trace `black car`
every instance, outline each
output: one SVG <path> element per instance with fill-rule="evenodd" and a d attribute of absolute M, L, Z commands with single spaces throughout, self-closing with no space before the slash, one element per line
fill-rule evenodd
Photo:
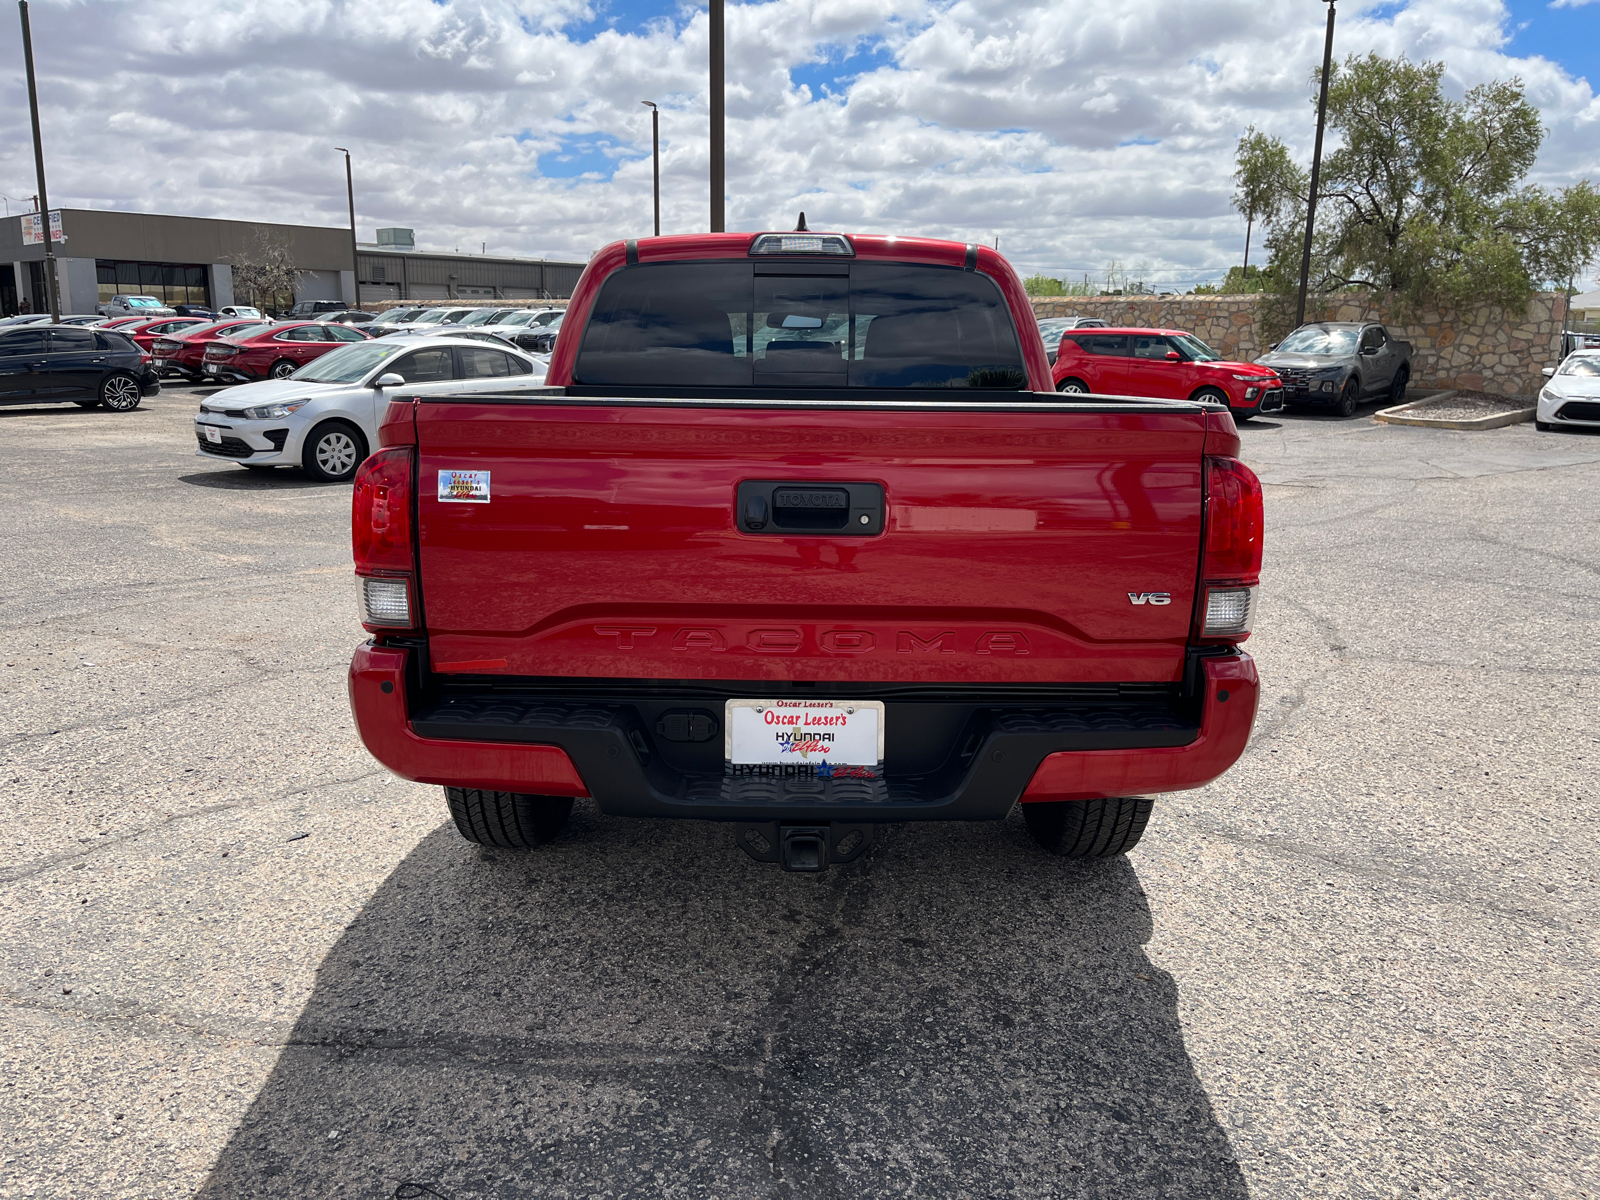
<path fill-rule="evenodd" d="M 207 307 L 197 305 L 175 304 L 172 309 L 179 316 L 201 317 L 210 320 L 216 320 L 218 315 Z"/>
<path fill-rule="evenodd" d="M 159 377 L 132 339 L 117 332 L 80 326 L 34 325 L 0 329 L 0 404 L 22 404 L 70 402 L 86 407 L 101 405 L 116 412 L 137 409 L 143 397 L 159 394 Z"/>
<path fill-rule="evenodd" d="M 298 301 L 282 316 L 282 320 L 307 320 L 316 319 L 324 314 L 344 312 L 350 307 L 342 301 L 333 300 L 311 301 Z"/>
<path fill-rule="evenodd" d="M 558 336 L 563 313 L 558 314 L 548 325 L 526 333 L 504 333 L 500 335 L 527 352 L 538 354 L 547 354 L 551 353 Z"/>

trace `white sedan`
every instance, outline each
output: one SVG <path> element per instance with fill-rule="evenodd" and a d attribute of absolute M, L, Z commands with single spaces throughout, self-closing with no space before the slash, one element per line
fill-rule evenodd
<path fill-rule="evenodd" d="M 231 461 L 252 469 L 297 465 L 314 478 L 325 481 L 349 480 L 365 457 L 377 447 L 377 429 L 391 392 L 420 396 L 477 391 L 522 391 L 544 386 L 545 363 L 510 346 L 499 347 L 472 340 L 439 336 L 425 339 L 384 339 L 345 345 L 322 356 L 286 377 L 238 386 L 203 401 L 195 418 L 197 456 Z"/>
<path fill-rule="evenodd" d="M 1552 431 L 1567 427 L 1600 427 L 1600 350 L 1580 350 L 1569 355 L 1557 369 L 1545 368 L 1543 373 L 1549 378 L 1537 397 L 1536 428 L 1542 431 Z"/>

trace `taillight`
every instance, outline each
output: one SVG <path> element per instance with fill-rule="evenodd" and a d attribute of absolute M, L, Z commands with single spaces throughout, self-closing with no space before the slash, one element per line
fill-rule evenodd
<path fill-rule="evenodd" d="M 352 543 L 356 574 L 360 577 L 362 622 L 371 631 L 411 629 L 417 626 L 415 563 L 412 539 L 414 490 L 413 481 L 414 455 L 412 447 L 391 447 L 374 453 L 361 465 L 355 480 L 352 505 Z"/>
<path fill-rule="evenodd" d="M 1264 525 L 1264 506 L 1261 482 L 1252 470 L 1234 458 L 1209 457 L 1205 460 L 1207 473 L 1206 535 L 1196 616 L 1197 635 L 1204 640 L 1240 642 L 1250 634 L 1262 560 Z"/>

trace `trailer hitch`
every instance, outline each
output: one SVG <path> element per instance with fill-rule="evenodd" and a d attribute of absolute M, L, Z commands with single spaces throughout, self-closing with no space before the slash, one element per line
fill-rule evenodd
<path fill-rule="evenodd" d="M 874 826 L 869 824 L 818 823 L 814 824 L 787 824 L 775 822 L 742 823 L 735 826 L 738 845 L 757 862 L 778 863 L 785 871 L 820 872 L 833 863 L 847 863 L 859 857 L 872 843 Z"/>

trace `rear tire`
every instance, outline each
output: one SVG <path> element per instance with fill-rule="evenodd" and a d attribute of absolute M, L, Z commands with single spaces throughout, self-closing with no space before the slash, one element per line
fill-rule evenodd
<path fill-rule="evenodd" d="M 1091 390 L 1085 381 L 1075 378 L 1067 378 L 1058 383 L 1056 389 L 1060 393 L 1090 395 Z"/>
<path fill-rule="evenodd" d="M 285 359 L 274 362 L 269 370 L 269 376 L 274 379 L 286 379 L 297 370 L 299 365 L 293 361 Z"/>
<path fill-rule="evenodd" d="M 1344 386 L 1334 406 L 1334 410 L 1337 416 L 1347 419 L 1355 415 L 1359 399 L 1360 388 L 1358 382 L 1352 377 Z"/>
<path fill-rule="evenodd" d="M 111 411 L 128 412 L 138 408 L 142 398 L 141 386 L 138 380 L 131 375 L 119 372 L 111 374 L 100 385 L 98 403 Z"/>
<path fill-rule="evenodd" d="M 530 849 L 554 839 L 566 824 L 574 803 L 572 797 L 557 797 L 485 790 L 445 787 L 446 798 L 457 830 L 464 839 L 477 844 L 507 849 Z"/>
<path fill-rule="evenodd" d="M 1404 402 L 1409 379 L 1409 370 L 1403 367 L 1396 375 L 1390 388 L 1389 402 L 1390 406 L 1398 405 Z"/>
<path fill-rule="evenodd" d="M 1067 858 L 1102 858 L 1123 854 L 1137 845 L 1146 827 L 1154 802 L 1146 796 L 1072 801 L 1022 803 L 1021 807 L 1028 830 L 1041 847 L 1051 853 Z"/>

